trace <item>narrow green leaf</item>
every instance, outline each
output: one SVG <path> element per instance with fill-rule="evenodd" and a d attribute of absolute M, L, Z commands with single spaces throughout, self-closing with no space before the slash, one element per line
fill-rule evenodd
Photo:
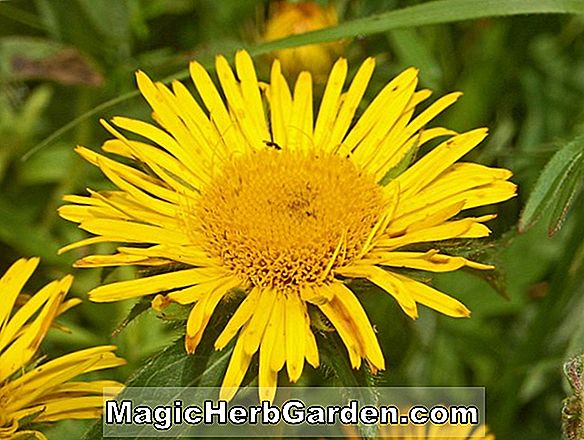
<path fill-rule="evenodd" d="M 296 35 L 283 39 L 259 45 L 253 50 L 254 54 L 267 52 L 287 47 L 354 37 L 360 37 L 396 29 L 454 22 L 489 17 L 497 17 L 527 14 L 584 14 L 584 3 L 580 0 L 482 0 L 478 8 L 476 0 L 438 0 L 346 22 L 334 27 Z"/>
<path fill-rule="evenodd" d="M 536 222 L 544 213 L 548 212 L 549 208 L 555 205 L 565 187 L 569 188 L 573 185 L 572 180 L 577 179 L 580 174 L 577 170 L 583 166 L 582 159 L 584 156 L 584 136 L 580 136 L 567 144 L 554 155 L 545 167 L 537 181 L 528 199 L 519 221 L 519 231 L 524 232 Z M 564 197 L 566 203 L 570 202 L 568 193 L 568 198 Z M 558 209 L 564 209 L 563 206 Z"/>

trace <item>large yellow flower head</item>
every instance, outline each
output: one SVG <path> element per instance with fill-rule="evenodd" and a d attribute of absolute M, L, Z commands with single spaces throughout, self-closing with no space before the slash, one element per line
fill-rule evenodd
<path fill-rule="evenodd" d="M 249 54 L 241 50 L 235 57 L 235 74 L 224 57 L 217 57 L 216 68 L 223 95 L 217 89 L 207 71 L 197 61 L 190 64 L 190 74 L 204 107 L 200 106 L 181 82 L 173 82 L 172 89 L 137 72 L 138 87 L 152 108 L 157 125 L 117 116 L 112 123 L 151 142 L 132 140 L 104 121 L 106 128 L 116 137 L 103 145 L 104 151 L 129 159 L 136 166 L 126 165 L 79 146 L 78 152 L 101 170 L 119 189 L 65 197 L 72 204 L 60 207 L 60 214 L 96 236 L 67 246 L 62 251 L 94 243 L 109 242 L 127 243 L 112 255 L 91 255 L 76 262 L 77 267 L 136 265 L 153 266 L 185 265 L 181 270 L 101 286 L 88 293 L 93 302 L 115 301 L 159 293 L 158 306 L 171 302 L 193 305 L 186 326 L 186 351 L 194 352 L 215 309 L 225 295 L 237 287 L 248 293 L 214 344 L 221 350 L 234 338 L 238 338 L 223 382 L 222 397 L 230 399 L 241 382 L 255 353 L 259 351 L 259 382 L 261 398 L 273 399 L 279 371 L 286 365 L 290 381 L 299 380 L 305 360 L 313 366 L 319 365 L 319 355 L 308 309 L 324 314 L 343 339 L 353 368 L 359 368 L 363 358 L 374 372 L 385 368 L 384 358 L 373 329 L 359 301 L 345 282 L 355 278 L 367 279 L 393 296 L 407 315 L 416 319 L 418 303 L 453 317 L 467 317 L 470 311 L 460 302 L 399 272 L 399 267 L 439 272 L 451 271 L 467 266 L 481 270 L 493 268 L 461 257 L 444 255 L 430 244 L 448 239 L 485 237 L 491 232 L 483 223 L 495 216 L 457 218 L 463 210 L 507 200 L 516 194 L 510 171 L 457 161 L 486 137 L 485 128 L 459 134 L 444 128 L 425 128 L 429 121 L 455 101 L 460 93 L 443 96 L 414 118 L 415 107 L 430 96 L 429 90 L 417 90 L 417 69 L 407 69 L 384 87 L 355 122 L 355 115 L 374 69 L 374 59 L 364 61 L 345 92 L 347 61 L 341 58 L 332 68 L 321 103 L 314 119 L 311 74 L 301 72 L 292 91 L 282 74 L 279 61 L 273 63 L 269 84 L 259 83 Z M 397 172 L 414 150 L 440 136 L 446 140 L 401 173 Z M 406 250 L 412 245 L 426 250 Z"/>
<path fill-rule="evenodd" d="M 40 364 L 34 362 L 41 343 L 56 317 L 80 302 L 76 299 L 64 300 L 73 279 L 69 276 L 48 284 L 18 307 L 18 298 L 24 285 L 38 265 L 38 258 L 19 260 L 10 267 L 0 280 L 0 440 L 34 437 L 40 439 L 45 439 L 43 434 L 20 425 L 51 422 L 67 419 L 78 419 L 97 418 L 101 413 L 104 399 L 103 388 L 110 387 L 121 389 L 121 383 L 106 380 L 86 382 L 72 381 L 75 377 L 88 372 L 124 365 L 125 361 L 114 354 L 115 346 L 101 346 L 74 352 Z"/>

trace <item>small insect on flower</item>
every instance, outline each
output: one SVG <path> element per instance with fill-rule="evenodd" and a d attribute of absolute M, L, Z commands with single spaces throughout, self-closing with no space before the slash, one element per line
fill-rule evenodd
<path fill-rule="evenodd" d="M 71 380 L 82 374 L 124 365 L 125 361 L 114 354 L 115 346 L 100 346 L 74 352 L 40 364 L 35 358 L 39 347 L 55 318 L 80 302 L 76 299 L 64 300 L 72 282 L 72 277 L 68 276 L 47 285 L 20 305 L 18 299 L 24 285 L 32 274 L 40 261 L 36 258 L 17 260 L 0 279 L 0 439 L 34 438 L 45 439 L 44 435 L 29 425 L 51 422 L 67 419 L 87 419 L 100 417 L 104 399 L 113 395 L 104 395 L 104 388 L 121 390 L 122 384 L 108 380 L 84 382 Z"/>
<path fill-rule="evenodd" d="M 267 141 L 265 140 L 263 141 L 267 147 L 271 147 L 279 151 L 280 150 L 282 150 L 282 148 L 276 143 L 272 141 Z"/>
<path fill-rule="evenodd" d="M 375 68 L 374 59 L 364 61 L 345 91 L 349 65 L 341 58 L 332 67 L 318 112 L 314 117 L 312 75 L 302 72 L 291 90 L 277 60 L 273 63 L 269 84 L 259 84 L 251 56 L 242 50 L 235 55 L 235 74 L 225 57 L 216 57 L 216 70 L 222 90 L 221 94 L 203 66 L 196 62 L 190 64 L 191 77 L 205 108 L 201 108 L 182 83 L 174 81 L 171 89 L 138 71 L 138 85 L 160 127 L 120 116 L 103 123 L 114 137 L 103 145 L 103 151 L 127 158 L 135 166 L 127 165 L 83 147 L 76 149 L 84 158 L 102 170 L 118 189 L 65 198 L 70 204 L 59 208 L 60 215 L 95 236 L 64 247 L 61 252 L 95 243 L 112 242 L 123 243 L 113 255 L 90 255 L 75 262 L 76 267 L 187 265 L 182 270 L 99 286 L 88 294 L 96 302 L 116 301 L 148 295 L 166 294 L 155 302 L 159 306 L 172 302 L 192 306 L 186 326 L 185 349 L 194 353 L 217 306 L 230 291 L 237 288 L 247 293 L 215 342 L 215 349 L 222 350 L 235 337 L 236 343 L 223 381 L 221 397 L 229 400 L 239 387 L 254 356 L 259 352 L 259 386 L 262 400 L 273 400 L 279 371 L 286 367 L 291 382 L 300 379 L 305 361 L 317 368 L 320 356 L 310 316 L 321 312 L 336 330 L 346 347 L 352 368 L 360 368 L 363 359 L 374 372 L 385 369 L 385 361 L 373 327 L 348 281 L 365 278 L 393 296 L 406 315 L 416 319 L 419 303 L 451 317 L 469 317 L 470 311 L 459 301 L 402 273 L 401 268 L 446 272 L 466 267 L 489 271 L 493 266 L 442 253 L 436 248 L 441 240 L 487 237 L 491 231 L 484 223 L 496 216 L 461 217 L 463 210 L 509 200 L 517 192 L 509 170 L 458 161 L 486 137 L 486 128 L 459 134 L 443 127 L 425 128 L 430 121 L 459 98 L 459 92 L 444 96 L 415 116 L 415 108 L 430 96 L 428 89 L 417 90 L 418 71 L 410 67 L 386 85 L 355 122 L 355 114 Z M 439 137 L 444 141 L 402 172 L 396 172 L 415 149 Z M 141 136 L 152 143 L 128 139 L 118 128 Z"/>

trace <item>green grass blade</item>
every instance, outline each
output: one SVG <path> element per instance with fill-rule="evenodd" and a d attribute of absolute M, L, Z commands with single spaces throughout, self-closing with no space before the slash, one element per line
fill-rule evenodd
<path fill-rule="evenodd" d="M 364 36 L 396 29 L 448 23 L 490 17 L 497 17 L 527 14 L 584 14 L 584 2 L 580 0 L 482 0 L 478 2 L 474 0 L 438 0 L 346 22 L 334 27 L 297 35 L 259 45 L 253 52 L 256 54 L 288 47 L 360 36 Z"/>

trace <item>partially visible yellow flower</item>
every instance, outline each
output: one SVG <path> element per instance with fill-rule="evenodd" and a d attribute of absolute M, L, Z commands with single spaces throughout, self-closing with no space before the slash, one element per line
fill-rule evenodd
<path fill-rule="evenodd" d="M 46 438 L 42 433 L 20 425 L 23 420 L 28 424 L 51 422 L 67 419 L 99 418 L 104 400 L 103 387 L 115 387 L 120 389 L 122 385 L 116 381 L 103 380 L 87 382 L 71 381 L 75 377 L 88 372 L 124 365 L 125 361 L 114 354 L 115 346 L 100 346 L 71 353 L 43 363 L 38 363 L 35 359 L 40 345 L 56 317 L 81 301 L 74 299 L 64 300 L 72 281 L 72 276 L 67 276 L 44 287 L 19 307 L 15 305 L 24 285 L 37 267 L 39 259 L 20 259 L 12 265 L 0 279 L 0 440 L 34 437 L 38 439 Z"/>
<path fill-rule="evenodd" d="M 479 429 L 475 426 L 461 425 L 436 425 L 429 423 L 430 424 L 415 426 L 416 425 L 396 426 L 392 426 L 390 431 L 390 428 L 381 427 L 376 438 L 394 440 L 419 440 L 423 439 L 432 440 L 469 440 L 474 439 L 495 440 L 494 434 L 490 433 L 486 429 L 485 436 L 481 435 L 484 429 Z"/>
<path fill-rule="evenodd" d="M 271 3 L 270 14 L 265 26 L 264 40 L 271 41 L 283 38 L 291 35 L 303 33 L 337 25 L 338 21 L 337 12 L 333 4 L 323 7 L 314 2 L 301 2 L 293 3 L 285 1 Z M 344 42 L 330 42 L 326 43 L 311 44 L 293 48 L 274 51 L 272 55 L 280 60 L 283 72 L 288 75 L 293 76 L 304 70 L 310 71 L 317 80 L 324 79 L 334 62 L 342 53 L 344 46 Z"/>
<path fill-rule="evenodd" d="M 461 93 L 447 94 L 416 115 L 415 108 L 432 94 L 427 89 L 417 90 L 418 72 L 410 67 L 387 84 L 355 121 L 355 115 L 373 72 L 376 61 L 367 58 L 345 90 L 348 68 L 346 60 L 340 58 L 333 67 L 317 112 L 313 107 L 312 75 L 302 71 L 292 91 L 277 60 L 273 62 L 270 83 L 259 85 L 251 56 L 243 50 L 235 55 L 235 73 L 222 55 L 216 59 L 216 69 L 223 93 L 217 89 L 205 68 L 193 61 L 189 71 L 205 109 L 201 107 L 182 83 L 174 81 L 171 89 L 137 72 L 138 87 L 153 109 L 153 117 L 162 128 L 141 121 L 120 117 L 113 118 L 114 125 L 148 140 L 152 143 L 130 139 L 105 121 L 106 128 L 116 137 L 103 145 L 103 150 L 126 158 L 130 166 L 83 147 L 76 149 L 87 161 L 100 168 L 118 189 L 111 191 L 91 191 L 89 196 L 65 196 L 70 204 L 59 208 L 59 214 L 95 236 L 62 248 L 60 252 L 91 244 L 109 242 L 123 243 L 113 255 L 90 255 L 76 262 L 77 268 L 133 265 L 174 267 L 174 271 L 96 287 L 89 294 L 91 301 L 116 301 L 161 293 L 155 304 L 159 309 L 169 302 L 193 305 L 186 324 L 185 346 L 188 353 L 194 353 L 219 302 L 236 287 L 247 294 L 215 342 L 215 349 L 224 349 L 231 340 L 237 339 L 223 383 L 221 397 L 229 400 L 240 386 L 253 357 L 259 352 L 259 385 L 262 401 L 274 398 L 279 373 L 285 366 L 292 383 L 300 379 L 305 362 L 318 367 L 319 354 L 310 316 L 324 314 L 345 344 L 352 367 L 360 368 L 363 359 L 374 372 L 386 368 L 383 353 L 365 311 L 346 281 L 365 278 L 393 296 L 407 315 L 416 319 L 419 303 L 452 317 L 469 317 L 470 311 L 459 301 L 402 273 L 402 268 L 439 272 L 455 271 L 465 266 L 483 271 L 494 267 L 438 251 L 440 240 L 487 237 L 491 230 L 483 224 L 496 216 L 462 217 L 463 210 L 505 201 L 516 194 L 510 171 L 459 161 L 488 135 L 485 128 L 460 134 L 442 127 L 426 127 L 431 120 L 457 100 Z M 406 169 L 404 161 L 422 146 L 440 137 L 442 142 Z"/>

